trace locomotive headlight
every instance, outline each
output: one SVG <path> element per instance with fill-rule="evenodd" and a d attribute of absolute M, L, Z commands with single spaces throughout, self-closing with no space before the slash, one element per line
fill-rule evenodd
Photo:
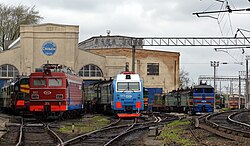
<path fill-rule="evenodd" d="M 56 99 L 63 99 L 63 94 L 56 94 Z"/>
<path fill-rule="evenodd" d="M 141 102 L 136 102 L 136 108 L 138 108 L 138 109 L 142 107 L 142 106 Z"/>
<path fill-rule="evenodd" d="M 39 95 L 37 94 L 32 94 L 31 97 L 33 99 L 39 99 Z"/>
<path fill-rule="evenodd" d="M 140 94 L 138 94 L 138 99 L 140 99 Z"/>

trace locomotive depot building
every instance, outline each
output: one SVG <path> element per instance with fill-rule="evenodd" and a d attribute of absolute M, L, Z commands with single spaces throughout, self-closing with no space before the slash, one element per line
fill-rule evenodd
<path fill-rule="evenodd" d="M 79 35 L 79 26 L 73 25 L 66 25 L 46 23 L 45 24 L 31 25 L 20 25 L 20 37 L 11 44 L 9 46 L 7 50 L 0 52 L 0 89 L 7 80 L 16 76 L 17 75 L 28 75 L 33 72 L 43 64 L 49 63 L 56 64 L 62 64 L 70 67 L 83 78 L 86 83 L 95 80 L 108 79 L 125 70 L 126 66 L 131 72 L 132 68 L 132 54 L 131 37 L 121 36 L 109 36 L 111 35 L 93 37 L 79 43 L 78 37 Z M 160 92 L 166 92 L 178 88 L 179 82 L 179 60 L 180 52 L 171 52 L 145 49 L 141 46 L 137 46 L 135 56 L 135 73 L 141 74 L 140 75 L 143 80 L 144 87 L 148 88 L 149 93 Z"/>

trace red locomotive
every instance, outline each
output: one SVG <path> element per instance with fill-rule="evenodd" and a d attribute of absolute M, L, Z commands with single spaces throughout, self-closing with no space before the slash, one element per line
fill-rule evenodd
<path fill-rule="evenodd" d="M 38 70 L 34 73 L 31 73 L 30 78 L 30 112 L 38 115 L 49 116 L 54 116 L 73 115 L 81 113 L 83 109 L 82 79 L 74 74 L 71 69 L 61 65 L 55 64 L 44 64 L 42 69 Z"/>

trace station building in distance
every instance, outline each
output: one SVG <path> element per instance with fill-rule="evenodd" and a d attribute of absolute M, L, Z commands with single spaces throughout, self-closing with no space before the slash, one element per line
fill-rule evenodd
<path fill-rule="evenodd" d="M 79 26 L 75 25 L 68 25 L 45 23 L 46 24 L 30 25 L 20 25 L 20 37 L 9 46 L 7 50 L 0 52 L 0 88 L 9 79 L 19 75 L 28 75 L 33 72 L 43 64 L 48 62 L 54 64 L 62 64 L 70 67 L 83 78 L 84 81 L 89 82 L 96 80 L 113 78 L 117 74 L 126 70 L 132 71 L 132 54 L 131 37 L 123 36 L 113 36 L 109 34 L 102 36 L 95 36 L 83 41 L 79 41 Z M 135 73 L 139 73 L 143 81 L 145 87 L 152 91 L 161 90 L 165 92 L 178 88 L 179 84 L 179 62 L 180 52 L 174 52 L 144 49 L 143 46 L 137 46 L 135 54 Z"/>

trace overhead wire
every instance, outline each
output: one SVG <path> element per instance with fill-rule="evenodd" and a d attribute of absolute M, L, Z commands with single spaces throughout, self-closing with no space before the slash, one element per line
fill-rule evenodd
<path fill-rule="evenodd" d="M 199 17 L 207 17 L 211 18 L 216 19 L 221 35 L 224 36 L 233 35 L 233 26 L 231 17 L 230 13 L 232 13 L 231 5 L 233 9 L 233 10 L 237 10 L 234 4 L 229 0 L 215 0 L 215 2 L 208 6 L 203 12 L 204 12 L 216 6 L 218 6 L 218 2 L 221 4 L 217 15 L 211 15 L 213 14 L 207 15 L 201 15 L 198 13 L 193 13 L 195 14 Z M 238 62 L 241 62 L 238 60 L 242 60 L 244 57 L 245 52 L 243 48 L 242 48 L 240 52 L 237 50 L 231 51 L 233 50 L 228 50 L 225 48 L 224 52 L 228 54 L 232 59 Z M 227 16 L 226 14 L 225 12 L 227 12 Z M 247 12 L 249 12 L 248 10 Z"/>
<path fill-rule="evenodd" d="M 217 19 L 218 17 L 217 21 L 221 35 L 223 36 L 223 32 L 221 26 L 220 25 L 221 21 L 219 21 L 219 20 L 221 13 L 218 13 Z M 220 10 L 221 11 L 223 7 L 223 5 L 221 5 Z M 221 17 L 224 17 L 224 13 L 222 14 L 223 16 Z M 221 0 L 220 2 L 222 2 Z M 223 2 L 224 4 L 224 1 Z"/>
<path fill-rule="evenodd" d="M 229 3 L 234 7 L 232 8 L 236 9 L 235 4 L 234 6 L 233 1 L 229 0 L 227 0 L 231 2 Z"/>
<path fill-rule="evenodd" d="M 207 8 L 202 12 L 204 12 L 211 8 L 212 7 L 213 7 L 217 4 L 214 3 L 212 4 Z"/>
<path fill-rule="evenodd" d="M 231 20 L 230 13 L 228 13 L 228 18 L 231 31 L 232 35 L 233 35 L 232 21 Z M 228 7 L 229 5 L 229 4 L 227 0 L 226 0 L 227 2 Z M 234 6 L 233 4 L 234 9 L 236 9 Z"/>
<path fill-rule="evenodd" d="M 217 19 L 218 26 L 220 30 L 220 32 L 222 36 L 226 35 L 226 36 L 231 34 L 232 36 L 233 34 L 233 27 L 231 18 L 230 13 L 230 11 L 227 16 L 228 16 L 227 20 L 226 17 L 225 19 L 226 13 L 218 13 L 218 21 Z M 239 62 L 244 58 L 243 54 L 245 53 L 240 53 L 239 55 L 239 51 L 230 51 L 232 50 L 228 51 L 228 50 L 224 52 L 226 53 L 234 60 L 238 62 Z M 220 9 L 220 12 L 224 7 L 229 10 L 232 8 L 230 8 L 231 4 L 233 8 L 236 9 L 235 5 L 228 0 L 223 0 L 225 1 L 220 1 L 218 2 L 222 2 Z M 229 28 L 230 29 L 226 30 L 227 28 L 226 27 L 229 22 Z M 232 52 L 233 54 L 233 55 L 231 54 Z M 230 5 L 229 4 L 230 2 Z M 224 32 L 226 33 L 223 33 Z"/>

